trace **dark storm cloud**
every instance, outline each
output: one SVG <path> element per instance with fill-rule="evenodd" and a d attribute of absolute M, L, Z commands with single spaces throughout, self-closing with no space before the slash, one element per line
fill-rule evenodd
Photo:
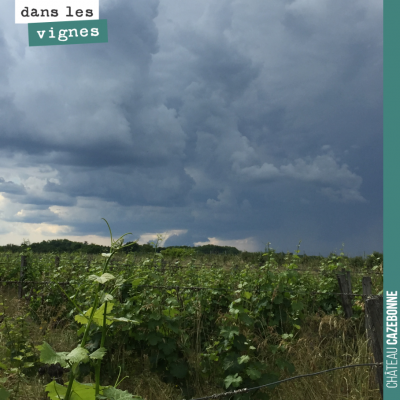
<path fill-rule="evenodd" d="M 64 179 L 60 185 L 53 183 L 47 183 L 43 190 L 49 193 L 64 193 L 72 196 L 97 197 L 107 201 L 117 201 L 122 205 L 161 205 L 165 206 L 176 205 L 182 205 L 186 200 L 187 194 L 192 185 L 192 180 L 185 174 L 180 173 L 178 168 L 176 173 L 171 174 L 171 168 L 167 171 L 162 168 L 154 168 L 150 169 L 133 167 L 131 169 L 125 168 L 120 170 L 111 167 L 107 168 L 100 168 L 95 171 L 80 169 L 79 173 L 71 169 L 63 175 Z"/>
<path fill-rule="evenodd" d="M 209 90 L 203 96 L 208 94 L 217 93 L 226 102 L 230 103 L 242 95 L 252 81 L 257 77 L 260 68 L 253 65 L 252 60 L 239 52 L 237 48 L 222 37 L 215 37 L 209 38 L 191 31 L 180 31 L 181 43 L 190 53 L 192 57 L 189 70 L 193 73 L 193 78 L 200 84 L 204 84 L 203 88 Z"/>
<path fill-rule="evenodd" d="M 267 240 L 288 251 L 302 238 L 309 252 L 328 252 L 346 240 L 354 253 L 382 246 L 382 7 L 373 1 L 355 2 L 324 0 L 194 2 L 143 0 L 134 2 L 109 0 L 101 3 L 100 17 L 108 19 L 109 43 L 80 46 L 53 46 L 46 48 L 26 48 L 26 31 L 6 21 L 0 40 L 0 103 L 1 175 L 0 190 L 13 204 L 4 206 L 1 216 L 9 221 L 40 222 L 68 225 L 74 235 L 101 234 L 103 228 L 100 216 L 110 216 L 119 231 L 131 231 L 137 236 L 151 232 L 188 231 L 168 237 L 167 244 L 203 242 L 211 236 L 223 241 L 250 238 L 261 249 Z M 2 18 L 13 19 L 13 7 L 1 5 Z"/>

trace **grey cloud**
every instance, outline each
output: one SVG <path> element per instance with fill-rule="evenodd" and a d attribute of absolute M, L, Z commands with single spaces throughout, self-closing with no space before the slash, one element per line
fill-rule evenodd
<path fill-rule="evenodd" d="M 18 202 L 22 204 L 29 204 L 39 206 L 47 206 L 47 207 L 55 205 L 58 206 L 72 206 L 76 204 L 76 199 L 70 195 L 63 194 L 57 193 L 49 193 L 45 191 L 40 195 L 29 194 L 21 198 L 18 198 Z"/>
<path fill-rule="evenodd" d="M 178 167 L 176 170 L 171 169 L 155 168 L 150 169 L 133 167 L 120 170 L 109 168 L 105 169 L 91 170 L 81 169 L 78 171 L 69 170 L 61 173 L 61 184 L 47 183 L 44 189 L 46 192 L 65 193 L 71 196 L 98 197 L 108 201 L 116 201 L 120 204 L 125 205 L 135 205 L 139 204 L 172 206 L 173 205 L 181 205 L 192 185 L 193 180 Z"/>
<path fill-rule="evenodd" d="M 361 195 L 357 189 L 350 188 L 346 188 L 334 189 L 330 187 L 325 187 L 320 189 L 320 191 L 330 199 L 334 201 L 347 202 L 347 201 L 366 202 L 365 198 L 361 196 Z"/>
<path fill-rule="evenodd" d="M 260 71 L 260 67 L 256 67 L 253 63 L 251 59 L 240 53 L 236 47 L 228 43 L 223 37 L 218 37 L 208 38 L 204 35 L 196 34 L 192 32 L 181 32 L 183 45 L 189 50 L 193 57 L 191 69 L 197 82 L 201 84 L 205 84 L 208 90 L 212 92 L 216 92 L 222 96 L 226 102 L 230 102 L 242 95 L 252 81 L 257 78 Z"/>
<path fill-rule="evenodd" d="M 18 222 L 31 223 L 60 223 L 59 217 L 48 209 L 42 210 L 36 210 L 38 209 L 33 210 L 23 209 L 11 218 L 11 217 L 7 218 L 8 221 Z"/>
<path fill-rule="evenodd" d="M 351 186 L 355 186 L 358 188 L 362 182 L 362 178 L 349 171 L 348 166 L 345 164 L 339 166 L 335 159 L 330 156 L 317 156 L 316 159 L 308 163 L 304 160 L 300 159 L 296 160 L 294 164 L 285 165 L 281 167 L 283 174 L 296 179 L 308 181 L 315 181 L 328 184 Z"/>
<path fill-rule="evenodd" d="M 279 170 L 273 165 L 267 163 L 263 163 L 260 167 L 256 166 L 245 167 L 241 169 L 236 165 L 234 163 L 234 168 L 237 172 L 245 177 L 255 181 L 266 181 L 277 178 L 280 176 Z"/>
<path fill-rule="evenodd" d="M 362 178 L 349 170 L 348 164 L 339 165 L 333 156 L 333 153 L 325 155 L 320 155 L 313 159 L 309 158 L 308 160 L 298 159 L 291 163 L 277 167 L 270 163 L 265 162 L 260 165 L 241 166 L 256 158 L 255 152 L 251 147 L 247 146 L 244 151 L 234 153 L 232 157 L 233 161 L 232 168 L 238 175 L 244 179 L 256 182 L 267 182 L 273 180 L 289 178 L 296 181 L 313 183 L 328 186 L 321 189 L 322 193 L 335 200 L 340 198 L 344 201 L 366 201 L 359 192 L 362 182 Z M 249 141 L 245 140 L 246 146 Z M 323 146 L 327 150 L 329 147 Z"/>
<path fill-rule="evenodd" d="M 15 183 L 11 181 L 5 182 L 4 178 L 0 177 L 0 192 L 13 195 L 22 195 L 26 194 L 26 190 L 24 186 L 22 185 L 15 184 Z"/>

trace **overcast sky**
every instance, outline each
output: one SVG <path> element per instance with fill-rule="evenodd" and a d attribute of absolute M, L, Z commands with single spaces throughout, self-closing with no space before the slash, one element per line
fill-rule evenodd
<path fill-rule="evenodd" d="M 108 220 L 116 236 L 131 231 L 130 240 L 139 239 L 142 244 L 162 232 L 167 238 L 163 245 L 223 244 L 251 251 L 263 250 L 268 241 L 278 251 L 295 251 L 300 239 L 302 252 L 325 255 L 343 248 L 351 256 L 383 250 L 382 160 L 383 104 L 383 1 L 376 0 L 100 0 L 100 18 L 108 21 L 109 43 L 36 47 L 28 47 L 28 26 L 14 23 L 14 0 L 2 0 L 0 4 L 0 244 L 17 243 L 28 238 L 31 242 L 61 238 L 106 244 L 108 231 L 102 217 Z"/>

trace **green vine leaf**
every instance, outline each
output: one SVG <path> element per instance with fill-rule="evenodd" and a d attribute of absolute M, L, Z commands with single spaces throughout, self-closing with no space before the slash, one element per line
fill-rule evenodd
<path fill-rule="evenodd" d="M 138 286 L 142 283 L 143 279 L 139 278 L 135 279 L 131 282 L 131 283 L 134 288 L 134 286 Z"/>
<path fill-rule="evenodd" d="M 250 367 L 246 369 L 246 371 L 247 375 L 253 380 L 258 380 L 261 376 L 262 375 L 261 371 L 253 367 Z"/>
<path fill-rule="evenodd" d="M 71 395 L 70 400 L 95 400 L 95 384 L 83 384 L 78 382 L 74 380 L 73 382 Z M 59 400 L 64 399 L 67 389 L 65 386 L 59 384 L 53 381 L 47 385 L 46 385 L 45 389 L 49 396 L 51 400 Z M 103 394 L 104 387 L 100 387 L 100 394 Z"/>
<path fill-rule="evenodd" d="M 105 293 L 103 293 L 100 299 L 100 303 L 105 303 L 106 301 L 109 302 L 114 300 L 114 298 L 111 294 Z"/>
<path fill-rule="evenodd" d="M 103 303 L 96 311 L 93 318 L 93 322 L 99 326 L 103 326 L 103 317 L 104 313 L 105 303 Z M 92 310 L 92 306 L 84 315 L 85 316 L 80 315 L 76 315 L 75 317 L 75 321 L 81 324 L 87 324 Z M 114 307 L 114 303 L 109 302 L 111 303 L 107 303 L 107 315 L 108 317 Z M 110 325 L 113 321 L 108 318 L 107 317 L 106 325 Z"/>
<path fill-rule="evenodd" d="M 90 359 L 102 359 L 106 353 L 106 348 L 102 347 L 101 347 L 94 352 L 89 355 Z"/>
<path fill-rule="evenodd" d="M 242 377 L 238 376 L 238 373 L 234 374 L 236 375 L 228 375 L 224 380 L 226 390 L 227 389 L 232 385 L 235 388 L 239 386 L 242 381 Z"/>
<path fill-rule="evenodd" d="M 138 396 L 130 394 L 126 391 L 123 391 L 119 389 L 112 387 L 108 387 L 110 388 L 104 389 L 103 395 L 101 398 L 109 400 L 132 400 L 136 399 L 138 400 L 143 398 Z"/>
<path fill-rule="evenodd" d="M 73 364 L 81 362 L 85 363 L 89 361 L 88 352 L 89 354 L 88 350 L 82 347 L 78 346 L 78 347 L 72 350 L 66 357 L 66 359 L 70 361 Z"/>
<path fill-rule="evenodd" d="M 229 339 L 233 339 L 235 335 L 239 335 L 239 331 L 238 327 L 234 326 L 230 327 L 224 328 L 221 330 L 221 334 L 224 338 Z"/>
<path fill-rule="evenodd" d="M 104 273 L 99 277 L 96 275 L 91 275 L 87 278 L 90 280 L 103 284 L 111 280 L 116 279 L 113 275 L 108 273 Z"/>
<path fill-rule="evenodd" d="M 250 316 L 243 312 L 240 312 L 238 316 L 240 321 L 241 321 L 248 326 L 251 326 L 254 322 L 252 318 Z"/>
<path fill-rule="evenodd" d="M 55 352 L 52 348 L 48 343 L 44 342 L 43 345 L 37 346 L 37 349 L 40 350 L 40 361 L 46 364 L 54 364 L 59 363 L 62 367 L 66 367 L 67 365 L 66 360 L 68 353 L 69 352 Z"/>
<path fill-rule="evenodd" d="M 249 362 L 250 358 L 248 355 L 244 355 L 238 358 L 238 364 L 240 364 Z"/>
<path fill-rule="evenodd" d="M 47 385 L 45 386 L 45 390 L 48 394 L 51 400 L 57 400 L 64 399 L 64 397 L 67 391 L 66 387 L 59 384 L 54 381 L 52 381 Z"/>
<path fill-rule="evenodd" d="M 179 310 L 178 310 L 174 308 L 170 307 L 170 308 L 163 310 L 162 313 L 167 316 L 173 318 L 177 315 L 179 315 Z"/>
<path fill-rule="evenodd" d="M 9 398 L 11 395 L 11 393 L 5 389 L 4 388 L 0 388 L 0 400 L 5 400 L 9 399 Z"/>

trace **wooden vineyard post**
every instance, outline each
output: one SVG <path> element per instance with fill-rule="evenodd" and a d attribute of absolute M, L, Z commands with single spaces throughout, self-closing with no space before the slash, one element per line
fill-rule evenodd
<path fill-rule="evenodd" d="M 371 344 L 374 357 L 374 361 L 377 363 L 383 363 L 383 296 L 371 296 L 366 299 L 365 304 L 365 313 L 369 316 L 365 318 L 368 322 L 368 336 L 370 339 L 370 344 Z M 377 366 L 377 377 L 378 383 L 382 398 L 383 398 L 383 366 Z"/>
<path fill-rule="evenodd" d="M 371 277 L 367 276 L 369 277 L 363 277 L 362 280 L 363 295 L 367 297 L 371 295 L 372 295 L 372 284 Z"/>
<path fill-rule="evenodd" d="M 55 259 L 55 268 L 58 268 L 59 266 L 60 261 L 60 257 L 58 256 L 56 256 Z"/>
<path fill-rule="evenodd" d="M 341 294 L 343 310 L 344 310 L 345 316 L 347 318 L 351 318 L 353 315 L 351 297 L 352 291 L 351 287 L 351 283 L 350 272 L 345 273 L 347 272 L 343 270 L 342 269 L 343 274 L 338 274 L 337 277 Z"/>
<path fill-rule="evenodd" d="M 348 289 L 348 293 L 352 294 L 352 289 L 351 280 L 350 271 L 347 271 L 346 276 L 347 283 Z"/>
<path fill-rule="evenodd" d="M 371 277 L 363 277 L 362 280 L 363 297 L 364 303 L 368 296 L 372 295 L 372 284 Z M 369 314 L 365 313 L 365 325 L 367 336 L 367 338 L 369 338 L 368 333 L 368 315 Z"/>
<path fill-rule="evenodd" d="M 18 295 L 21 300 L 23 293 L 23 281 L 25 276 L 26 260 L 26 256 L 22 255 L 21 257 L 20 276 L 19 288 Z"/>

